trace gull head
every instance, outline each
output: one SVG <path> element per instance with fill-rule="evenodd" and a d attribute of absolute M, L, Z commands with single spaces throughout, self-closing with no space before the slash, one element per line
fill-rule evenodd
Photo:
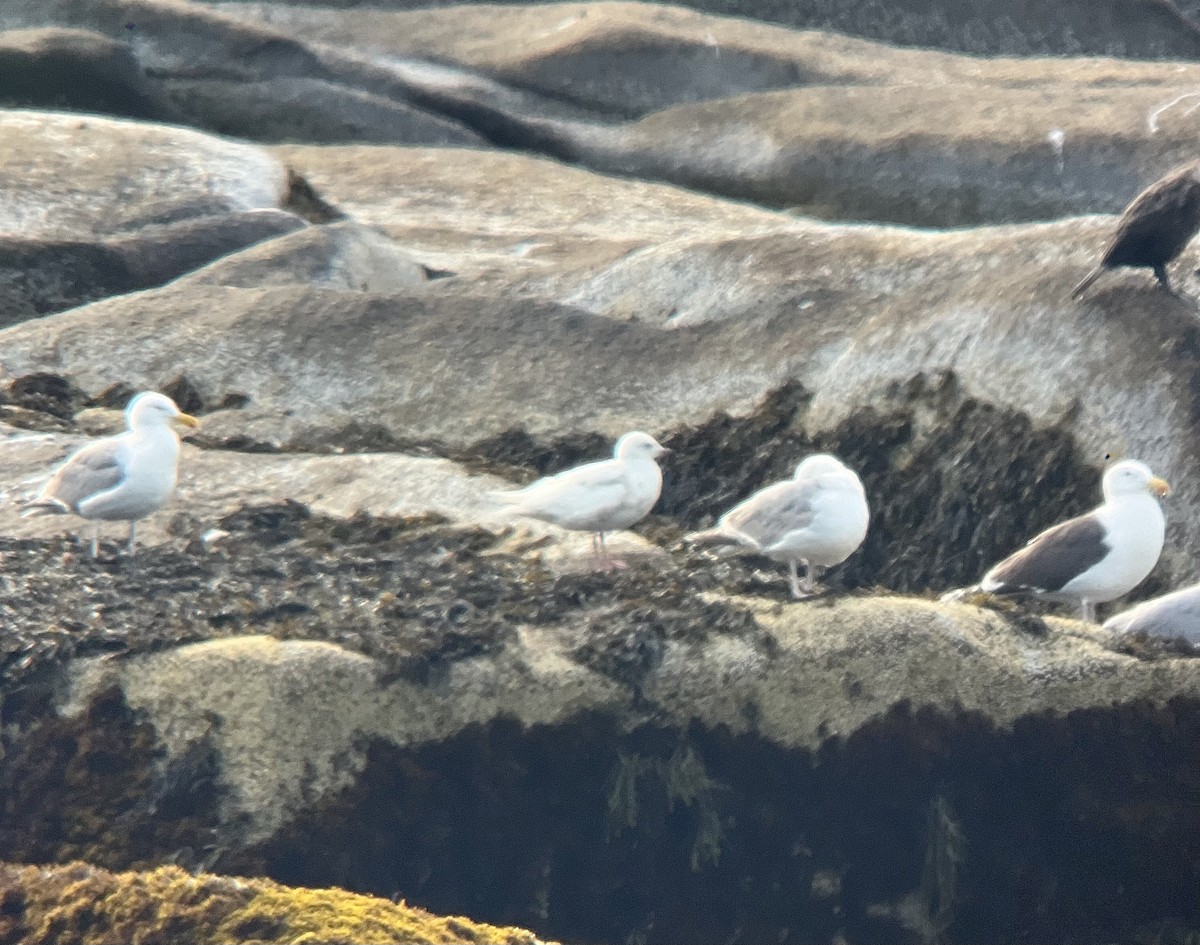
<path fill-rule="evenodd" d="M 614 447 L 614 457 L 623 460 L 643 459 L 654 460 L 670 452 L 670 450 L 664 447 L 648 434 L 640 431 L 632 431 L 621 436 Z"/>
<path fill-rule="evenodd" d="M 133 430 L 158 426 L 167 426 L 180 432 L 199 427 L 200 422 L 194 417 L 181 411 L 171 398 L 159 393 L 150 391 L 140 393 L 131 400 L 126 409 L 126 419 L 129 429 Z"/>
<path fill-rule="evenodd" d="M 1102 482 L 1104 496 L 1107 501 L 1117 496 L 1132 495 L 1147 492 L 1161 498 L 1170 493 L 1169 484 L 1163 479 L 1155 476 L 1149 466 L 1137 460 L 1125 460 L 1115 464 L 1105 472 Z"/>
<path fill-rule="evenodd" d="M 806 457 L 796 468 L 794 478 L 798 480 L 847 471 L 847 467 L 831 454 L 821 453 Z"/>

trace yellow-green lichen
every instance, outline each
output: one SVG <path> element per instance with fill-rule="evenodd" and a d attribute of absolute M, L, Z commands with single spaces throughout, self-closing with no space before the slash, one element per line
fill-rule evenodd
<path fill-rule="evenodd" d="M 146 872 L 114 873 L 78 862 L 60 866 L 43 867 L 0 864 L 0 945 L 166 945 L 183 941 L 206 945 L 386 945 L 392 943 L 535 945 L 537 939 L 528 931 L 478 924 L 465 919 L 440 917 L 406 905 L 335 889 L 293 889 L 268 880 L 194 875 L 171 865 Z"/>

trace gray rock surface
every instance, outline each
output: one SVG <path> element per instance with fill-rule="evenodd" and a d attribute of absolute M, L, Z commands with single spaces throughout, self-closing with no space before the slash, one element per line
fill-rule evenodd
<path fill-rule="evenodd" d="M 0 100 L 4 105 L 93 111 L 148 120 L 170 120 L 178 116 L 167 99 L 145 76 L 132 50 L 125 44 L 90 30 L 49 27 L 40 29 L 14 30 L 0 33 Z"/>
<path fill-rule="evenodd" d="M 0 111 L 0 133 L 6 145 L 0 153 L 0 230 L 31 238 L 62 239 L 111 236 L 152 224 L 165 224 L 189 217 L 277 207 L 285 194 L 286 171 L 277 161 L 257 147 L 168 125 L 131 122 L 87 115 L 30 111 Z"/>
<path fill-rule="evenodd" d="M 1119 210 L 1139 188 L 1192 154 L 1197 117 L 1188 107 L 1196 80 L 1195 66 L 1091 60 L 986 60 L 909 50 L 647 5 L 616 3 L 510 7 L 471 6 L 454 11 L 320 10 L 284 5 L 183 5 L 156 0 L 124 0 L 117 8 L 94 0 L 54 3 L 14 0 L 0 14 L 0 26 L 86 28 L 136 50 L 139 63 L 186 120 L 218 131 L 267 140 L 374 141 L 416 144 L 486 144 L 537 152 L 607 172 L 657 179 L 829 217 L 943 226 L 1038 219 L 1072 213 Z"/>
<path fill-rule="evenodd" d="M 284 211 L 262 209 L 201 216 L 161 225 L 144 227 L 129 235 L 83 239 L 30 238 L 19 235 L 0 238 L 0 324 L 16 323 L 111 296 L 159 286 L 218 257 L 257 242 L 306 226 L 302 219 Z"/>
<path fill-rule="evenodd" d="M 770 605 L 741 600 L 776 643 L 769 652 L 751 637 L 715 634 L 706 642 L 667 642 L 655 668 L 638 682 L 639 699 L 618 681 L 581 662 L 576 654 L 587 641 L 587 620 L 567 629 L 518 626 L 513 643 L 483 657 L 456 661 L 435 685 L 385 678 L 382 664 L 327 643 L 252 637 L 218 640 L 123 660 L 83 659 L 67 667 L 70 690 L 59 712 L 78 713 L 98 693 L 117 685 L 132 708 L 145 713 L 171 753 L 183 753 L 215 725 L 222 779 L 231 787 L 223 820 L 247 845 L 265 839 L 308 805 L 351 783 L 367 762 L 361 747 L 364 735 L 405 746 L 442 742 L 469 726 L 509 715 L 527 727 L 551 725 L 588 712 L 612 713 L 632 730 L 648 713 L 670 728 L 729 726 L 733 735 L 751 735 L 781 746 L 814 748 L 830 736 L 847 737 L 903 700 L 917 700 L 914 707 L 977 712 L 1002 727 L 1047 710 L 1063 712 L 1145 698 L 1159 704 L 1197 689 L 1200 663 L 1181 659 L 1148 663 L 1104 649 L 1105 634 L 1070 621 L 1054 622 L 1049 636 L 1033 638 L 1016 633 L 1001 617 L 972 608 L 896 598 Z"/>

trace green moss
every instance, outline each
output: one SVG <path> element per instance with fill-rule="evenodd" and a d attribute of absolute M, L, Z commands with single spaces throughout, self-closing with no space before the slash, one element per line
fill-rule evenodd
<path fill-rule="evenodd" d="M 163 867 L 147 872 L 114 873 L 78 862 L 56 867 L 0 865 L 0 945 L 109 945 L 120 942 L 136 945 L 166 945 L 179 942 L 216 943 L 294 943 L 382 945 L 386 943 L 504 943 L 508 945 L 534 945 L 536 938 L 524 930 L 477 924 L 464 919 L 439 917 L 407 905 L 333 889 L 294 889 L 266 880 L 245 880 L 208 875 L 195 876 L 177 867 Z"/>

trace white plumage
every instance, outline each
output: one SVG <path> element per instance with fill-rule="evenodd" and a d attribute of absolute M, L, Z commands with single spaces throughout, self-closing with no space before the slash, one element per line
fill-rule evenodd
<path fill-rule="evenodd" d="M 663 476 L 656 460 L 669 451 L 648 434 L 638 431 L 625 433 L 616 443 L 613 458 L 576 467 L 536 481 L 520 490 L 494 493 L 494 497 L 508 505 L 515 513 L 551 523 L 567 529 L 593 532 L 593 550 L 604 565 L 620 564 L 609 557 L 605 541 L 605 532 L 628 528 L 647 515 L 660 497 Z"/>
<path fill-rule="evenodd" d="M 144 392 L 133 398 L 126 409 L 127 432 L 88 444 L 74 453 L 57 469 L 36 498 L 26 505 L 23 516 L 73 514 L 92 521 L 129 521 L 128 550 L 133 550 L 136 534 L 136 522 L 162 507 L 175 491 L 180 442 L 175 426 L 195 428 L 200 423 L 194 417 L 181 412 L 170 398 L 155 392 Z M 92 557 L 97 555 L 98 535 L 93 531 Z"/>
<path fill-rule="evenodd" d="M 1193 646 L 1200 645 L 1200 583 L 1147 601 L 1115 615 L 1105 622 L 1104 629 L 1122 633 L 1143 633 L 1149 636 L 1185 640 Z"/>
<path fill-rule="evenodd" d="M 817 454 L 807 458 L 797 466 L 793 479 L 766 487 L 725 513 L 714 528 L 688 537 L 694 541 L 732 542 L 787 564 L 792 595 L 798 598 L 814 592 L 819 569 L 843 562 L 863 543 L 869 524 L 869 511 L 862 483 L 855 473 L 830 454 Z M 798 564 L 805 565 L 803 589 L 798 574 Z"/>
<path fill-rule="evenodd" d="M 1154 475 L 1148 465 L 1131 459 L 1113 465 L 1102 478 L 1104 503 L 1093 511 L 1062 523 L 1036 536 L 1026 546 L 989 570 L 978 587 L 985 592 L 1001 594 L 1031 594 L 1051 600 L 1078 601 L 1083 621 L 1094 622 L 1094 606 L 1127 594 L 1150 574 L 1161 553 L 1165 535 L 1165 520 L 1158 498 L 1168 494 L 1169 484 Z"/>

